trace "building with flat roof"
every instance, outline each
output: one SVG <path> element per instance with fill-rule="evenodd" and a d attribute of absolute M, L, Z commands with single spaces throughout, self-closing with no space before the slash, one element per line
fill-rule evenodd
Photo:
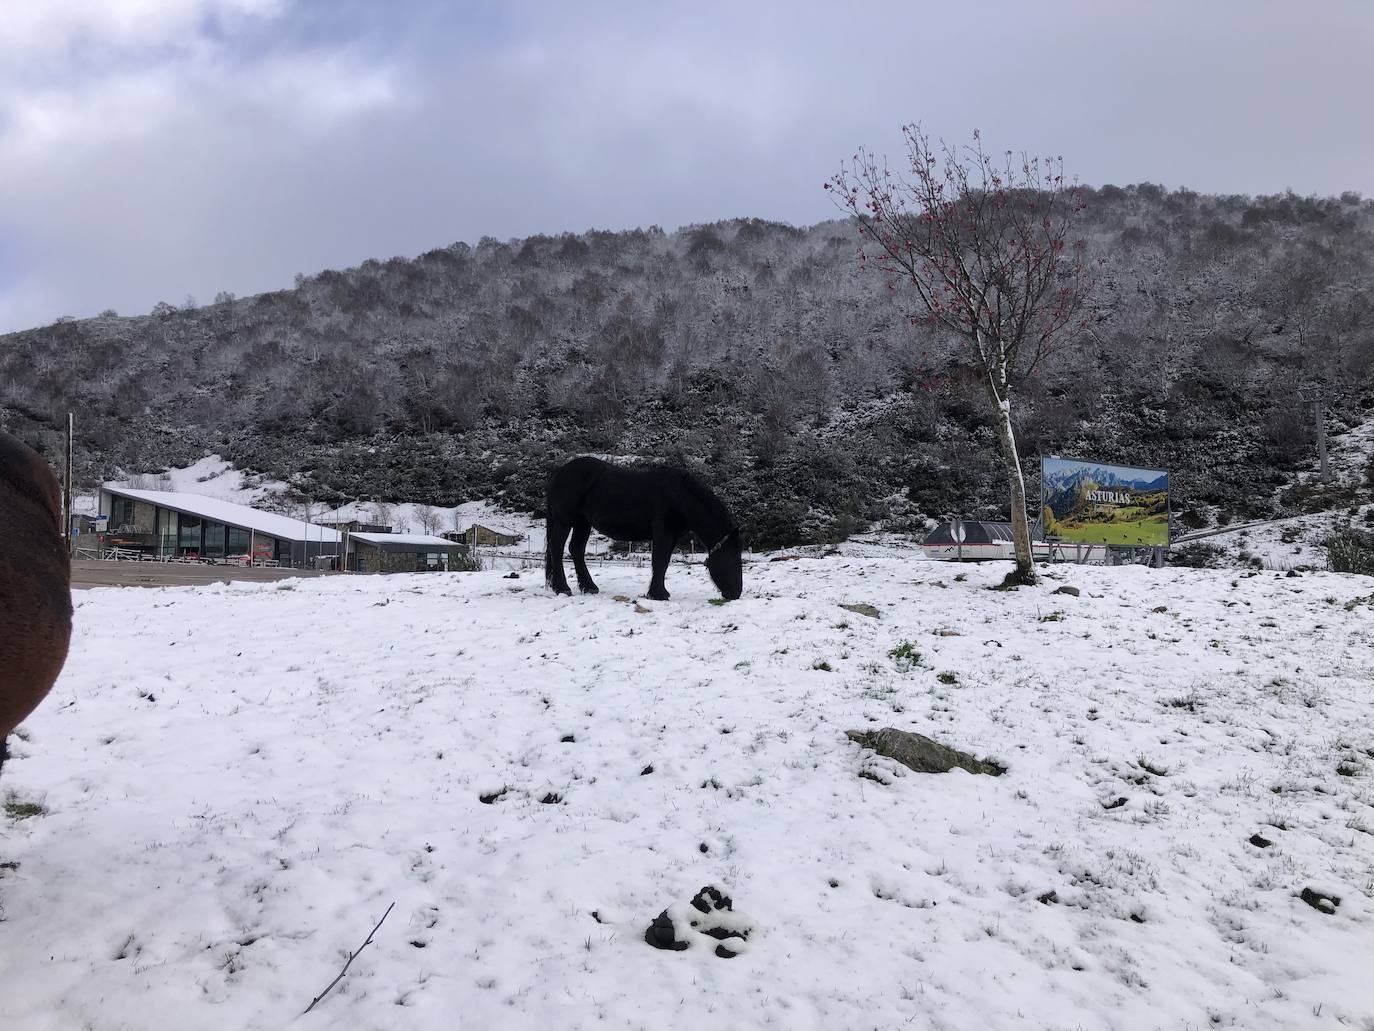
<path fill-rule="evenodd" d="M 468 546 L 440 537 L 421 534 L 401 534 L 357 532 L 347 534 L 347 569 L 356 572 L 379 573 L 446 571 L 457 567 L 457 558 L 468 553 Z"/>
<path fill-rule="evenodd" d="M 105 548 L 121 548 L 159 558 L 190 558 L 213 561 L 246 560 L 249 555 L 255 563 L 272 562 L 283 566 L 302 567 L 314 565 L 317 557 L 342 555 L 342 535 L 334 529 L 218 499 L 188 493 L 144 490 L 103 485 L 99 493 L 99 513 L 109 518 L 103 541 Z"/>
<path fill-rule="evenodd" d="M 452 535 L 444 534 L 451 539 L 458 540 L 471 546 L 496 547 L 509 547 L 523 539 L 522 535 L 503 527 L 492 527 L 474 522 L 465 529 Z"/>

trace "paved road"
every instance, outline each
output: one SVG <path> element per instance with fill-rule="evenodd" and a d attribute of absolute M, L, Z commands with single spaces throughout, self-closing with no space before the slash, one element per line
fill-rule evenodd
<path fill-rule="evenodd" d="M 312 577 L 326 575 L 320 571 L 274 568 L 215 566 L 193 564 L 123 561 L 75 560 L 72 564 L 72 588 L 79 589 L 106 586 L 124 586 L 147 587 L 201 585 L 236 581 L 270 582 L 299 577 Z"/>

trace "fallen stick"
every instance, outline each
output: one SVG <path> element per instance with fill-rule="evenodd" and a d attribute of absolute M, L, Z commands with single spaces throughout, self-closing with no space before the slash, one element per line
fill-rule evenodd
<path fill-rule="evenodd" d="M 348 958 L 340 972 L 320 994 L 314 998 L 303 1014 L 307 1014 L 330 992 L 346 973 L 353 960 L 372 942 L 374 935 L 394 907 L 394 900 L 387 909 L 359 948 L 349 954 Z"/>

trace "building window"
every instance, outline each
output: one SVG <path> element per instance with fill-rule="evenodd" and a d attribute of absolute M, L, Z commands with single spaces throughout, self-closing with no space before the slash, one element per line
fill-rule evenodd
<path fill-rule="evenodd" d="M 201 548 L 201 536 L 202 522 L 200 518 L 183 514 L 179 516 L 178 550 L 179 554 L 193 554 L 199 556 Z"/>
<path fill-rule="evenodd" d="M 110 529 L 117 529 L 128 527 L 132 529 L 135 523 L 134 506 L 134 500 L 116 496 L 111 496 Z"/>
<path fill-rule="evenodd" d="M 176 554 L 178 535 L 178 515 L 175 511 L 158 508 L 156 518 L 159 556 L 170 556 Z"/>
<path fill-rule="evenodd" d="M 250 531 L 245 529 L 231 526 L 227 528 L 227 542 L 226 555 L 231 556 L 245 555 L 249 552 L 250 540 Z"/>
<path fill-rule="evenodd" d="M 202 557 L 211 558 L 222 558 L 225 553 L 225 534 L 226 528 L 223 523 L 207 522 L 204 525 L 204 544 Z"/>

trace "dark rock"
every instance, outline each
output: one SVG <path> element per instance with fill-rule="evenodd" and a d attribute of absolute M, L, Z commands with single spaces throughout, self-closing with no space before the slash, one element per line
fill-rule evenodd
<path fill-rule="evenodd" d="M 575 743 L 575 736 L 572 734 L 567 734 L 560 739 L 560 743 Z"/>
<path fill-rule="evenodd" d="M 922 735 L 893 728 L 884 728 L 877 731 L 846 731 L 849 739 L 922 773 L 945 773 L 956 767 L 971 773 L 999 776 L 1006 772 L 1005 768 L 993 762 L 980 760 L 968 753 L 951 748 Z"/>
<path fill-rule="evenodd" d="M 684 951 L 689 947 L 687 942 L 677 940 L 675 934 L 672 920 L 665 911 L 655 918 L 645 933 L 645 941 L 653 947 L 664 950 L 677 951 Z"/>
<path fill-rule="evenodd" d="M 721 927 L 714 916 L 722 912 L 733 912 L 733 901 L 714 887 L 709 885 L 702 888 L 691 901 L 690 905 L 701 915 L 691 920 L 691 926 L 700 933 L 721 942 L 714 951 L 720 958 L 734 958 L 739 952 L 734 946 L 736 940 L 747 942 L 750 930 Z M 677 939 L 672 920 L 665 909 L 651 924 L 645 933 L 645 941 L 656 948 L 681 952 L 689 947 L 689 942 Z"/>
<path fill-rule="evenodd" d="M 517 572 L 513 571 L 504 576 L 503 578 L 510 579 L 519 579 L 521 575 Z"/>
<path fill-rule="evenodd" d="M 651 775 L 654 771 L 654 767 L 651 765 L 646 765 L 640 772 L 640 776 Z"/>
<path fill-rule="evenodd" d="M 709 885 L 702 888 L 691 901 L 692 907 L 703 913 L 708 913 L 714 910 L 720 910 L 733 911 L 733 901 L 714 887 Z"/>
<path fill-rule="evenodd" d="M 1248 839 L 1251 844 L 1259 848 L 1267 848 L 1271 846 L 1273 842 L 1256 833 Z"/>
<path fill-rule="evenodd" d="M 1120 796 L 1115 799 L 1107 802 L 1102 803 L 1104 810 L 1112 810 L 1124 806 L 1127 802 L 1127 798 L 1124 796 Z"/>
<path fill-rule="evenodd" d="M 1047 905 L 1057 903 L 1057 891 L 1051 890 L 1037 896 L 1037 901 Z"/>
<path fill-rule="evenodd" d="M 860 603 L 852 604 L 841 603 L 839 607 L 846 610 L 875 619 L 881 618 L 879 610 L 875 607 L 869 604 Z"/>
<path fill-rule="evenodd" d="M 705 842 L 699 843 L 699 851 L 703 854 L 709 853 L 709 846 Z"/>
<path fill-rule="evenodd" d="M 1052 593 L 1058 595 L 1068 595 L 1077 597 L 1081 594 L 1080 589 L 1072 586 L 1065 585 L 1055 589 Z"/>
<path fill-rule="evenodd" d="M 1309 887 L 1302 890 L 1299 897 L 1311 907 L 1321 912 L 1328 914 L 1334 913 L 1341 901 L 1340 897 L 1314 891 Z"/>

